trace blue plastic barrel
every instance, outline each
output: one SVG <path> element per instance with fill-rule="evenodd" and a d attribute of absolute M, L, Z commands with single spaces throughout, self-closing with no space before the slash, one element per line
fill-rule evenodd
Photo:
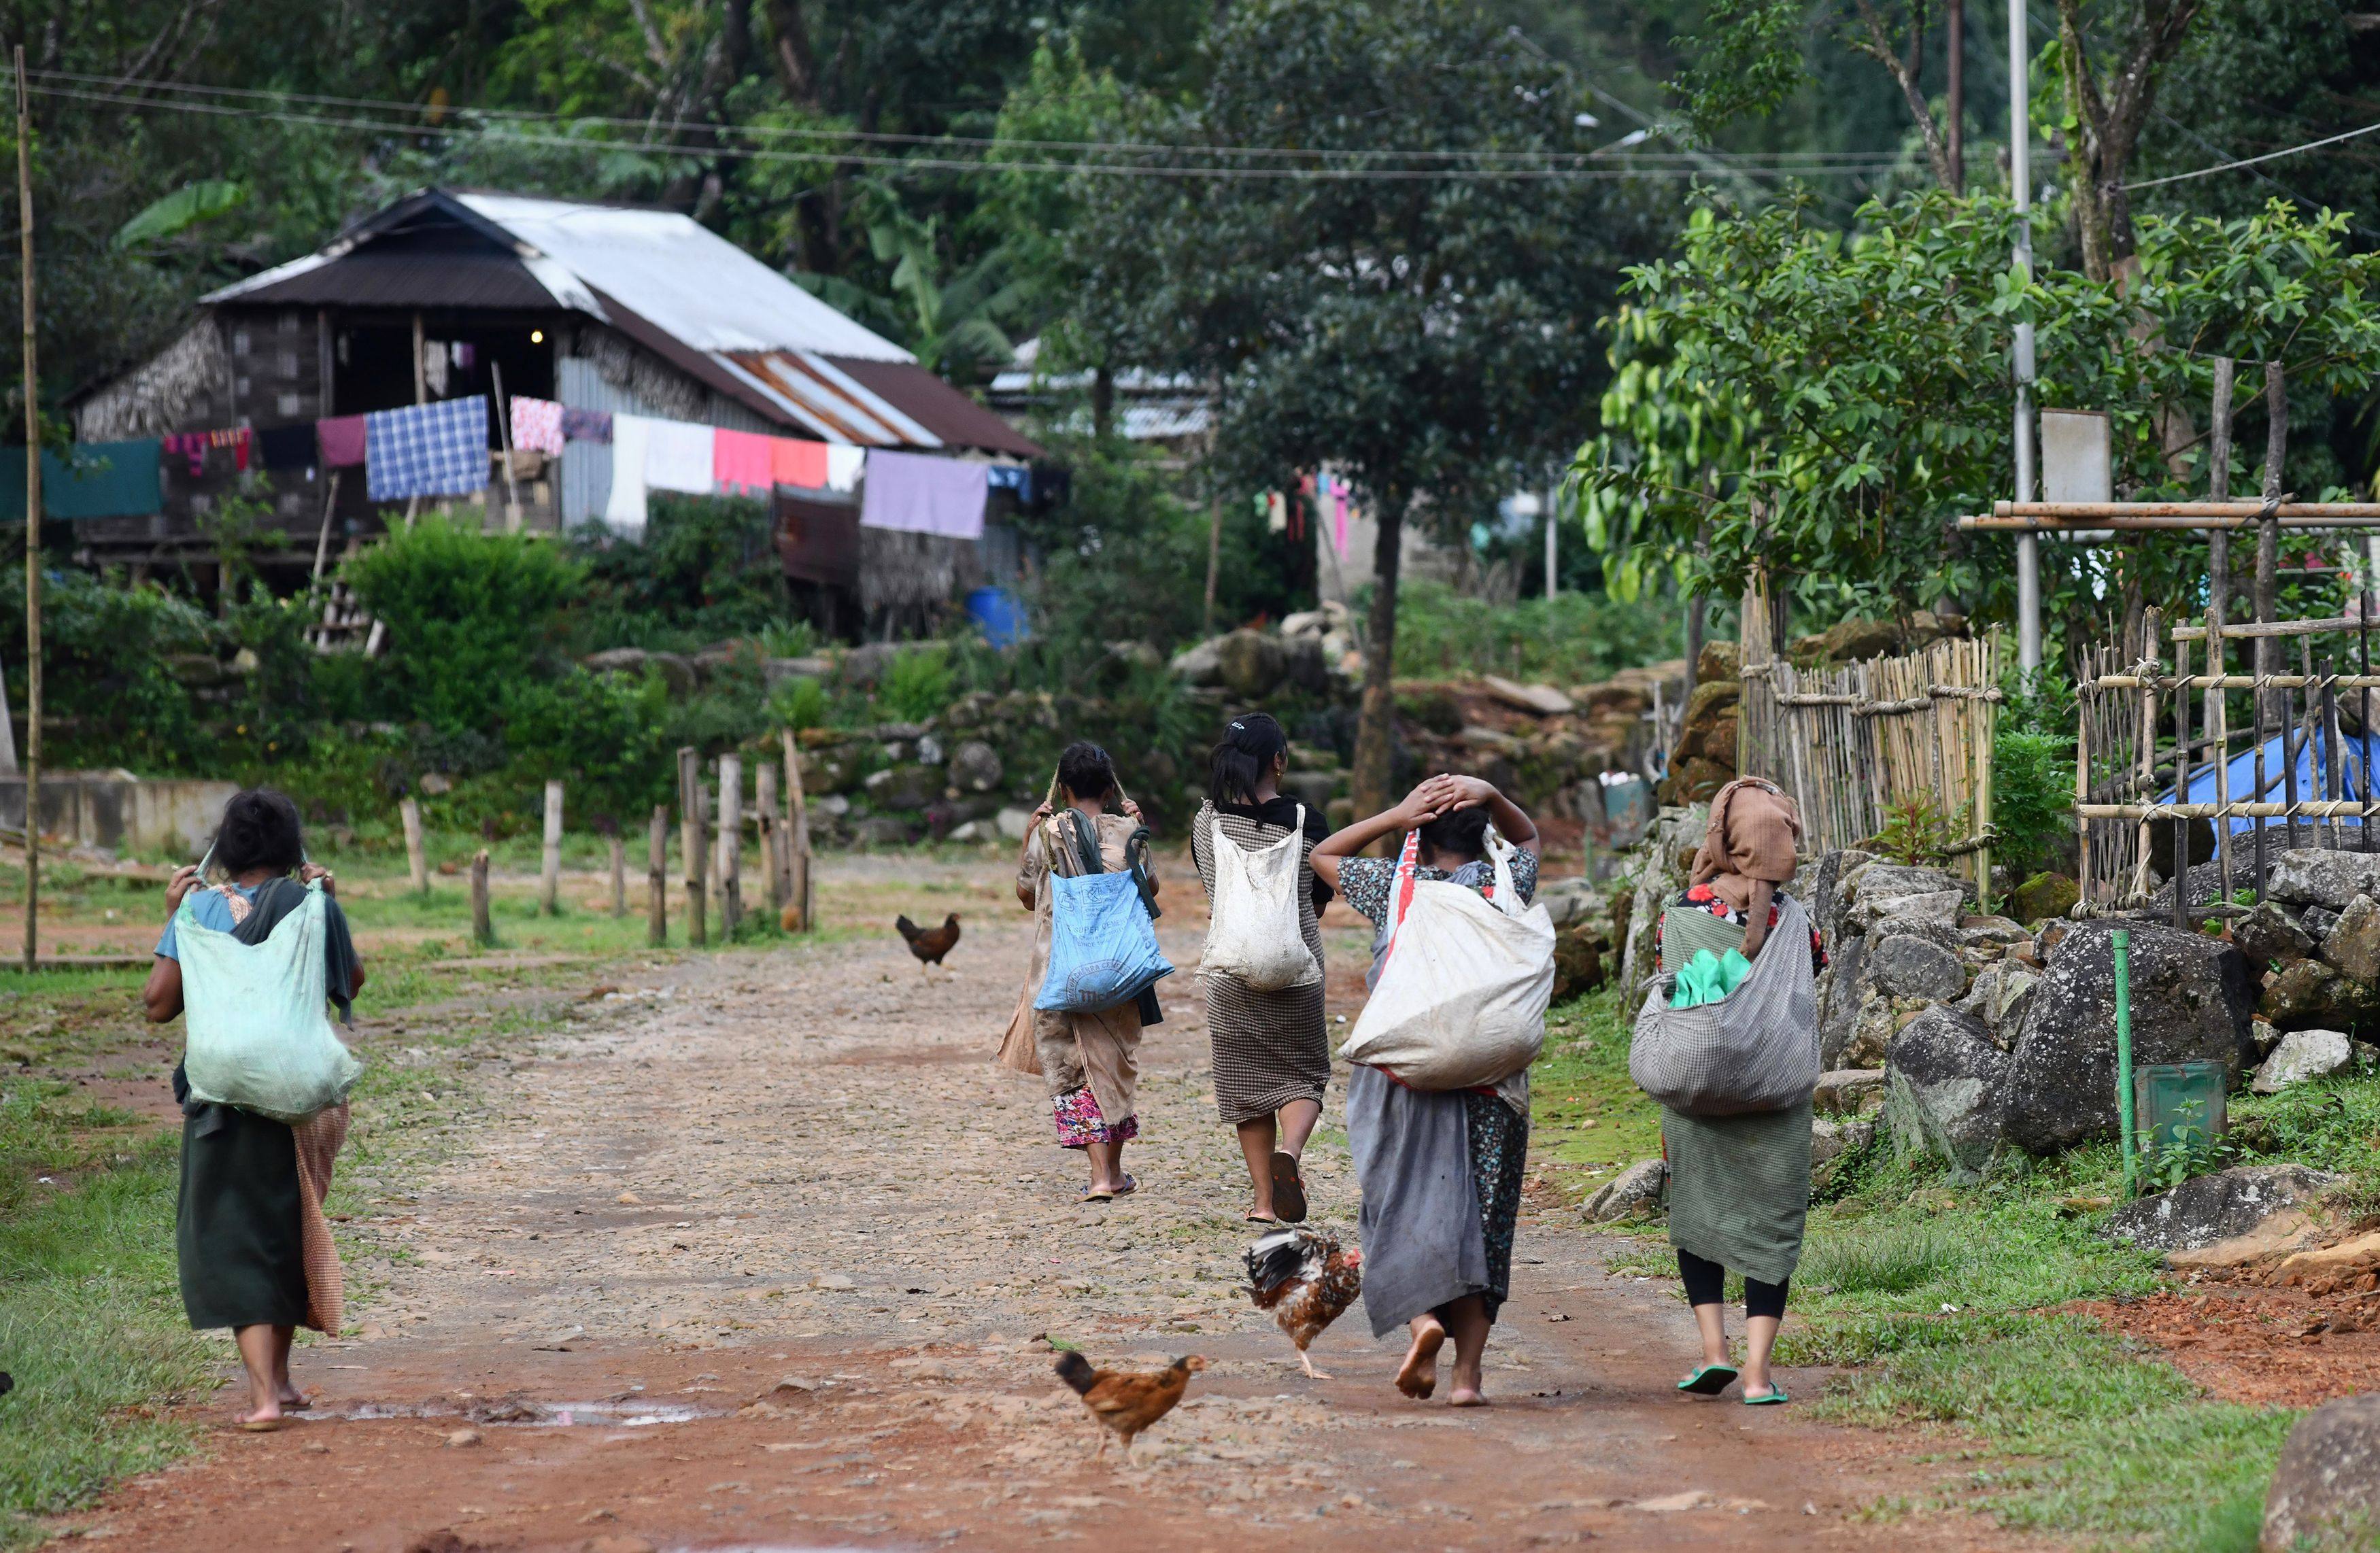
<path fill-rule="evenodd" d="M 1022 601 L 1009 589 L 987 586 L 969 592 L 965 602 L 968 614 L 978 623 L 990 645 L 1003 648 L 1027 640 L 1030 635 L 1028 617 Z"/>

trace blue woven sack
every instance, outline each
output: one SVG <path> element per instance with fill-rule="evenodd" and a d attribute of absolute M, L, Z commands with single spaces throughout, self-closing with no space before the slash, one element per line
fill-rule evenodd
<path fill-rule="evenodd" d="M 1077 877 L 1051 876 L 1052 932 L 1047 976 L 1034 1004 L 1036 1010 L 1083 1013 L 1102 1011 L 1135 1001 L 1141 992 L 1175 969 L 1162 955 L 1136 881 L 1130 872 L 1109 872 Z"/>

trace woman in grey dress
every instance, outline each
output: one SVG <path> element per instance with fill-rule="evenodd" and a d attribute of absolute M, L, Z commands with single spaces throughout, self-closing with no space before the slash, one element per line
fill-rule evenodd
<path fill-rule="evenodd" d="M 1330 1070 L 1322 982 L 1269 991 L 1257 989 L 1228 974 L 1202 973 L 1199 981 L 1206 999 L 1216 1100 L 1223 1122 L 1236 1130 L 1251 1181 L 1253 1202 L 1246 1217 L 1252 1222 L 1302 1222 L 1308 1212 L 1300 1167 L 1304 1147 L 1319 1120 Z M 1216 886 L 1214 831 L 1243 850 L 1259 850 L 1282 843 L 1302 824 L 1301 849 L 1308 850 L 1328 833 L 1325 818 L 1278 791 L 1287 760 L 1287 739 L 1278 722 L 1266 714 L 1250 713 L 1232 721 L 1211 753 L 1209 796 L 1190 827 L 1194 861 L 1211 901 Z M 1333 894 L 1301 861 L 1298 884 L 1299 935 L 1318 968 L 1323 962 L 1318 916 Z"/>
<path fill-rule="evenodd" d="M 1456 1091 L 1415 1091 L 1381 1067 L 1356 1063 L 1348 1082 L 1347 1127 L 1363 1197 L 1359 1225 L 1364 1260 L 1364 1299 L 1376 1340 L 1403 1326 L 1411 1342 L 1395 1384 L 1417 1401 L 1433 1394 L 1439 1350 L 1451 1336 L 1456 1350 L 1449 1401 L 1455 1406 L 1486 1405 L 1481 1369 L 1486 1341 L 1507 1293 L 1528 1134 L 1528 1086 L 1525 1068 L 1491 1086 Z M 1436 776 L 1421 783 L 1400 806 L 1331 835 L 1311 855 L 1316 872 L 1376 925 L 1374 964 L 1366 986 L 1375 984 L 1396 922 L 1395 860 L 1353 855 L 1378 839 L 1419 831 L 1416 879 L 1446 880 L 1488 893 L 1494 889 L 1484 840 L 1490 821 L 1518 849 L 1510 867 L 1514 889 L 1524 903 L 1533 900 L 1537 876 L 1537 832 L 1526 815 L 1488 783 L 1473 777 Z"/>

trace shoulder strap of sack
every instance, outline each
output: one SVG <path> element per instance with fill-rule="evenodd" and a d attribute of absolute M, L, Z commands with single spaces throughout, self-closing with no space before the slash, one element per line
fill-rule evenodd
<path fill-rule="evenodd" d="M 1504 840 L 1491 824 L 1483 834 L 1483 840 L 1493 866 L 1493 885 L 1484 893 L 1507 916 L 1519 916 L 1523 909 L 1509 864 L 1518 850 Z"/>
<path fill-rule="evenodd" d="M 1390 955 L 1393 953 L 1399 933 L 1415 894 L 1419 839 L 1417 830 L 1407 833 L 1391 882 L 1391 914 L 1389 943 L 1382 952 L 1381 964 L 1384 969 Z"/>

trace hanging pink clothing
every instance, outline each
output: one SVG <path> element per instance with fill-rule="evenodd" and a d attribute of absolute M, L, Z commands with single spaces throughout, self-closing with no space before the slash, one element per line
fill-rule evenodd
<path fill-rule="evenodd" d="M 317 432 L 321 445 L 322 465 L 326 467 L 345 467 L 363 465 L 366 460 L 367 438 L 366 416 L 357 415 L 322 419 L 317 422 Z"/>
<path fill-rule="evenodd" d="M 828 482 L 828 443 L 801 439 L 773 438 L 771 442 L 772 472 L 774 483 L 815 490 L 827 488 Z"/>
<path fill-rule="evenodd" d="M 764 434 L 722 429 L 715 431 L 712 462 L 715 486 L 722 494 L 770 496 L 773 484 L 773 439 Z"/>
<path fill-rule="evenodd" d="M 187 459 L 189 476 L 193 480 L 203 477 L 208 441 L 205 433 L 170 433 L 161 439 L 162 449 L 168 455 L 181 455 Z"/>
<path fill-rule="evenodd" d="M 511 443 L 516 451 L 535 451 L 560 457 L 564 447 L 562 422 L 563 407 L 556 402 L 515 394 L 509 402 Z"/>

